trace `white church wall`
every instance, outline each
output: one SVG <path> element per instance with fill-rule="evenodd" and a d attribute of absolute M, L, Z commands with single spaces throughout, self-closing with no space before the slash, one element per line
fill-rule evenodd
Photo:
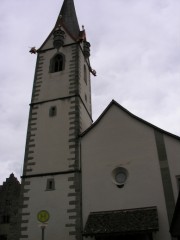
<path fill-rule="evenodd" d="M 69 228 L 65 227 L 65 223 L 69 223 L 69 219 L 67 213 L 67 209 L 69 209 L 69 202 L 68 193 L 69 185 L 68 178 L 73 176 L 73 174 L 66 174 L 68 175 L 45 176 L 31 179 L 31 183 L 30 190 L 27 194 L 27 197 L 30 197 L 29 204 L 31 207 L 31 209 L 25 209 L 30 211 L 30 215 L 28 218 L 29 223 L 28 227 L 29 227 L 28 233 L 29 235 L 29 239 L 41 239 L 41 233 L 40 224 L 37 219 L 37 215 L 39 211 L 44 210 L 48 211 L 50 217 L 45 232 L 45 239 L 58 239 L 60 235 L 62 239 L 73 239 L 75 238 L 69 235 Z M 55 184 L 55 189 L 50 191 L 46 190 L 47 179 L 52 179 L 53 177 Z M 27 234 L 25 230 L 23 234 Z M 74 200 L 72 196 L 72 200 Z M 23 227 L 23 223 L 21 226 Z"/>
<path fill-rule="evenodd" d="M 42 50 L 44 50 L 48 49 L 53 48 L 53 34 L 49 35 L 51 36 L 47 36 L 50 38 L 46 39 L 45 43 L 44 41 L 44 47 L 43 45 Z"/>
<path fill-rule="evenodd" d="M 80 106 L 81 118 L 81 133 L 87 129 L 92 123 L 92 121 L 88 113 L 87 114 L 87 110 L 85 109 L 83 104 L 81 103 L 83 102 L 80 102 Z"/>
<path fill-rule="evenodd" d="M 42 77 L 41 92 L 40 90 L 38 101 L 44 101 L 50 99 L 55 99 L 60 97 L 65 97 L 69 95 L 69 77 L 70 73 L 69 70 L 70 62 L 72 59 L 72 53 L 69 48 L 70 47 L 61 47 L 59 51 L 61 53 L 65 56 L 64 70 L 62 71 L 57 72 L 53 73 L 50 73 L 50 62 L 54 55 L 57 54 L 57 50 L 55 49 L 44 53 L 39 55 L 39 56 L 43 58 L 42 71 Z"/>
<path fill-rule="evenodd" d="M 166 135 L 164 135 L 164 139 L 166 148 L 166 150 L 168 161 L 171 177 L 171 179 L 173 187 L 174 194 L 175 200 L 176 201 L 178 196 L 179 190 L 179 186 L 177 181 L 177 177 L 180 177 L 180 141 L 177 140 L 170 136 Z"/>
<path fill-rule="evenodd" d="M 118 107 L 113 105 L 97 125 L 86 135 L 82 137 L 82 181 L 83 203 L 83 220 L 85 224 L 89 213 L 95 211 L 102 211 L 126 209 L 138 208 L 156 206 L 158 210 L 160 231 L 157 234 L 157 240 L 170 240 L 169 229 L 163 189 L 158 158 L 157 151 L 153 129 L 133 118 L 123 111 L 121 111 Z M 116 167 L 122 167 L 128 170 L 128 178 L 123 188 L 119 188 L 113 183 L 112 172 Z"/>
<path fill-rule="evenodd" d="M 69 99 L 65 101 L 55 101 L 44 104 L 39 105 L 38 114 L 36 135 L 35 142 L 34 141 L 35 147 L 34 152 L 33 156 L 34 156 L 35 165 L 31 167 L 33 171 L 29 174 L 43 173 L 48 172 L 66 171 L 69 164 L 67 160 L 69 152 L 68 140 L 69 140 L 68 136 L 69 132 L 69 114 L 68 116 L 70 106 Z M 56 106 L 56 116 L 53 117 L 49 116 L 49 111 L 52 106 Z"/>
<path fill-rule="evenodd" d="M 89 68 L 85 58 L 82 51 L 80 49 L 79 52 L 79 63 L 80 69 L 79 73 L 80 77 L 80 84 L 79 91 L 81 98 L 83 101 L 89 113 L 91 114 L 91 90 L 90 73 Z M 81 44 L 81 48 L 83 49 L 83 44 Z M 86 73 L 85 71 L 84 67 L 85 69 L 86 67 Z"/>

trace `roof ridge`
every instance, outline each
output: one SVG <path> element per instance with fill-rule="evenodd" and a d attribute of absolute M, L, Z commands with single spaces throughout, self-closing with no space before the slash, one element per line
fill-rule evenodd
<path fill-rule="evenodd" d="M 177 139 L 180 140 L 180 136 L 178 136 L 162 129 L 143 119 L 139 117 L 132 113 L 122 106 L 117 102 L 113 99 L 112 100 L 109 104 L 104 110 L 94 123 L 89 127 L 82 133 L 81 132 L 80 137 L 83 137 L 87 133 L 100 122 L 100 121 L 108 111 L 111 107 L 113 105 L 115 105 L 122 110 L 128 114 L 132 117 L 153 128 L 161 132 Z"/>

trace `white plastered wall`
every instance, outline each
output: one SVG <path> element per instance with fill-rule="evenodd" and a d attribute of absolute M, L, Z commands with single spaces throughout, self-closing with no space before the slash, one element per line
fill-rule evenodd
<path fill-rule="evenodd" d="M 67 99 L 63 101 L 54 101 L 39 105 L 37 123 L 37 128 L 35 142 L 34 160 L 36 164 L 32 166 L 33 174 L 42 173 L 64 171 L 68 170 L 68 166 L 69 164 L 67 160 L 69 152 L 69 142 L 68 144 L 69 136 L 69 115 L 68 115 L 70 107 L 70 101 L 71 100 Z M 54 106 L 56 107 L 57 113 L 54 117 L 49 116 L 49 109 Z"/>
<path fill-rule="evenodd" d="M 72 53 L 71 46 L 67 46 L 66 48 L 65 46 L 58 49 L 60 50 L 54 49 L 39 54 L 39 56 L 44 58 L 42 68 L 42 84 L 40 94 L 38 101 L 45 101 L 49 99 L 55 99 L 61 97 L 67 97 L 69 94 L 69 77 L 70 71 L 69 72 L 70 63 L 71 59 L 72 61 Z M 64 55 L 65 57 L 65 62 L 63 71 L 52 73 L 51 74 L 49 70 L 50 68 L 50 62 L 54 55 L 58 53 L 58 52 Z M 53 48 L 53 36 L 51 36 L 47 42 L 42 49 L 42 50 L 50 48 Z M 74 39 L 73 41 L 65 32 L 66 37 L 65 40 L 64 45 L 66 45 L 70 43 L 75 43 Z"/>
<path fill-rule="evenodd" d="M 53 33 L 51 33 L 51 34 L 46 40 L 44 43 L 44 47 L 43 45 L 42 50 L 50 49 L 54 47 L 53 44 Z M 65 44 L 70 44 L 76 40 L 74 40 L 72 39 L 63 27 L 60 28 L 65 32 Z"/>
<path fill-rule="evenodd" d="M 166 209 L 163 189 L 156 145 L 154 134 L 154 130 L 150 127 L 129 116 L 128 114 L 118 108 L 117 106 L 113 105 L 97 125 L 86 135 L 82 139 L 81 145 L 82 153 L 82 170 L 83 204 L 83 216 L 84 226 L 90 212 L 138 208 L 156 206 L 158 210 L 159 224 L 160 231 L 156 235 L 156 240 L 170 240 L 169 228 Z M 117 167 L 125 167 L 129 173 L 127 181 L 124 187 L 120 189 L 114 184 L 111 173 Z"/>
<path fill-rule="evenodd" d="M 177 177 L 180 176 L 180 140 L 178 140 L 170 136 L 166 135 L 164 135 L 164 139 L 166 148 L 166 153 L 167 155 L 170 172 L 173 189 L 175 201 L 177 200 L 178 195 L 179 191 L 179 187 L 177 183 Z"/>
<path fill-rule="evenodd" d="M 88 65 L 84 56 L 81 50 L 79 50 L 79 58 L 80 74 L 80 95 L 89 113 L 91 114 L 91 88 L 90 73 Z M 86 68 L 87 83 L 86 81 L 85 83 L 84 70 L 84 64 Z M 83 49 L 83 44 L 81 44 L 81 48 Z M 87 98 L 87 100 L 86 101 L 85 94 Z"/>
<path fill-rule="evenodd" d="M 72 240 L 75 238 L 69 235 L 69 230 L 71 230 L 64 225 L 70 222 L 67 213 L 67 209 L 69 209 L 69 200 L 74 200 L 68 198 L 69 186 L 68 177 L 73 177 L 73 174 L 66 174 L 68 175 L 47 176 L 35 178 L 31 179 L 30 191 L 25 196 L 30 197 L 29 204 L 31 207 L 31 209 L 27 208 L 25 212 L 29 211 L 30 215 L 28 218 L 29 223 L 28 224 L 28 235 L 29 235 L 28 239 L 31 240 L 37 239 L 41 239 L 41 233 L 40 224 L 37 219 L 37 215 L 39 211 L 44 210 L 48 211 L 50 215 L 50 220 L 49 218 L 48 224 L 45 231 L 45 239 L 50 239 L 54 240 L 59 239 L 65 239 Z M 55 190 L 51 191 L 46 190 L 47 179 L 52 179 L 53 178 L 55 182 Z M 26 224 L 22 224 L 21 227 L 26 226 Z M 26 235 L 26 231 L 21 233 Z"/>

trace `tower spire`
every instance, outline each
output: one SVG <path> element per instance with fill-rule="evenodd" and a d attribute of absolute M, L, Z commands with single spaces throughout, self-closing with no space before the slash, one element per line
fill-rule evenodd
<path fill-rule="evenodd" d="M 56 25 L 57 23 L 58 25 L 59 19 L 61 19 L 60 21 L 62 22 L 64 26 L 68 31 L 74 38 L 78 38 L 80 30 L 76 13 L 74 2 L 73 0 L 64 0 L 62 7 L 60 11 L 60 13 Z"/>

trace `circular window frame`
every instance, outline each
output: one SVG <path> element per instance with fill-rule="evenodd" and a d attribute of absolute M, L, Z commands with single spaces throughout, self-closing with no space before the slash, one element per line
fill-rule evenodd
<path fill-rule="evenodd" d="M 125 183 L 127 182 L 128 176 L 129 175 L 127 169 L 126 169 L 122 167 L 119 167 L 115 168 L 112 172 L 112 179 L 113 181 L 116 185 L 117 186 L 120 188 L 124 187 Z M 122 174 L 122 178 L 124 178 L 122 181 L 118 181 L 118 180 L 117 176 L 119 175 Z"/>

